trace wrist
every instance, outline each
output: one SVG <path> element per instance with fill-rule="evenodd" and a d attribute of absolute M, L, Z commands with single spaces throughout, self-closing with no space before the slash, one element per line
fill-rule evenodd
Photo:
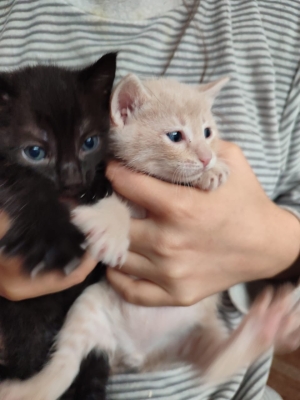
<path fill-rule="evenodd" d="M 262 226 L 262 239 L 259 244 L 262 252 L 262 260 L 260 273 L 262 274 L 262 278 L 271 278 L 289 268 L 298 259 L 300 252 L 300 223 L 296 216 L 290 212 L 278 206 L 274 203 L 268 200 L 269 204 L 266 204 L 261 220 Z"/>

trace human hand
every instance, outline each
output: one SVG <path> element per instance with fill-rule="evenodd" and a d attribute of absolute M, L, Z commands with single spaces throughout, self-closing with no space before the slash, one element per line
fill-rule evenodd
<path fill-rule="evenodd" d="M 8 257 L 1 253 L 0 254 L 0 296 L 4 297 L 10 300 L 16 301 L 61 291 L 82 282 L 86 277 L 94 268 L 96 266 L 97 262 L 87 255 L 82 260 L 81 264 L 70 274 L 66 277 L 61 271 L 52 271 L 48 273 L 43 273 L 32 279 L 29 275 L 25 274 L 22 268 L 22 259 L 19 257 Z M 9 218 L 2 212 L 0 215 L 0 238 L 4 235 L 9 228 Z"/>
<path fill-rule="evenodd" d="M 212 294 L 226 289 L 237 283 L 270 277 L 289 267 L 299 255 L 300 235 L 300 225 L 295 216 L 277 206 L 268 199 L 240 149 L 236 145 L 226 142 L 220 142 L 220 156 L 229 166 L 231 172 L 227 182 L 215 191 L 205 192 L 192 188 L 174 185 L 133 172 L 115 162 L 110 163 L 107 170 L 107 175 L 116 191 L 126 198 L 147 209 L 148 215 L 145 220 L 131 220 L 131 244 L 127 259 L 121 270 L 109 268 L 107 272 L 108 279 L 114 288 L 129 302 L 149 306 L 178 305 L 191 305 Z"/>

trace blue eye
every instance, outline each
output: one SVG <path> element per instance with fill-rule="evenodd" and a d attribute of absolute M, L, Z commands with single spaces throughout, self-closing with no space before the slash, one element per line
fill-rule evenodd
<path fill-rule="evenodd" d="M 178 131 L 174 131 L 174 132 L 167 133 L 167 135 L 172 142 L 179 142 L 183 140 L 183 138 L 182 133 Z"/>
<path fill-rule="evenodd" d="M 46 158 L 46 152 L 42 147 L 38 146 L 27 146 L 23 151 L 27 158 L 34 161 L 40 161 Z"/>
<path fill-rule="evenodd" d="M 98 136 L 93 136 L 88 138 L 84 141 L 84 142 L 81 149 L 87 152 L 93 150 L 98 147 L 100 140 Z"/>
<path fill-rule="evenodd" d="M 209 138 L 210 137 L 212 133 L 210 128 L 205 128 L 204 131 L 204 136 L 205 138 Z"/>

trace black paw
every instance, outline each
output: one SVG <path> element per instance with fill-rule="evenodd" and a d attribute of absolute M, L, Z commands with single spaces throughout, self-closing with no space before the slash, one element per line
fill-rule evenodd
<path fill-rule="evenodd" d="M 108 359 L 106 355 L 97 353 L 93 350 L 82 362 L 79 373 L 74 383 L 75 389 L 76 387 L 75 393 L 74 400 L 106 400 L 106 385 L 108 380 L 109 372 L 109 368 Z"/>
<path fill-rule="evenodd" d="M 0 173 L 0 206 L 10 217 L 11 226 L 7 233 L 0 241 L 1 251 L 8 255 L 17 255 L 23 258 L 25 268 L 30 272 L 45 269 L 62 269 L 69 265 L 74 266 L 74 260 L 81 258 L 84 252 L 82 248 L 85 238 L 83 234 L 70 222 L 70 214 L 66 206 L 59 201 L 55 190 L 50 181 L 31 170 L 15 165 L 7 165 L 6 170 Z"/>

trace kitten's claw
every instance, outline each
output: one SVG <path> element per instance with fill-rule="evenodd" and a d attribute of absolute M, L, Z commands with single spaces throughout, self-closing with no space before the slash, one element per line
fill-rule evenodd
<path fill-rule="evenodd" d="M 92 206 L 80 206 L 75 209 L 72 214 L 74 224 L 78 226 L 86 235 L 89 249 L 93 258 L 106 264 L 112 267 L 120 266 L 125 262 L 129 243 L 129 234 L 130 216 L 128 208 L 124 205 L 116 195 L 114 195 L 100 201 Z"/>
<path fill-rule="evenodd" d="M 204 172 L 197 182 L 196 186 L 203 190 L 205 190 L 209 191 L 217 189 L 218 187 L 226 182 L 229 174 L 229 169 L 226 164 L 219 161 L 218 161 L 214 167 Z"/>
<path fill-rule="evenodd" d="M 80 246 L 83 251 L 87 251 L 86 250 L 88 247 L 88 243 L 87 242 L 83 242 Z"/>
<path fill-rule="evenodd" d="M 64 271 L 65 275 L 68 275 L 74 271 L 79 265 L 81 261 L 81 259 L 77 258 L 75 258 L 69 262 L 64 268 Z"/>
<path fill-rule="evenodd" d="M 30 275 L 33 280 L 39 273 L 40 272 L 44 269 L 46 268 L 46 266 L 45 262 L 42 261 L 32 270 Z"/>

